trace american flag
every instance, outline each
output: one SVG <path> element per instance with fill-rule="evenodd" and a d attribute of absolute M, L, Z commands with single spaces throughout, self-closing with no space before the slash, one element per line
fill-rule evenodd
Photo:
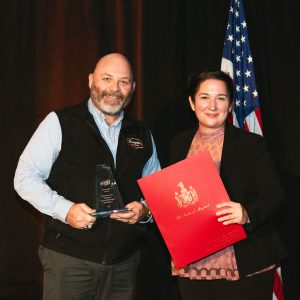
<path fill-rule="evenodd" d="M 258 94 L 256 86 L 253 62 L 253 58 L 251 53 L 247 30 L 247 24 L 245 18 L 244 10 L 242 0 L 231 0 L 230 5 L 227 28 L 226 32 L 221 65 L 221 70 L 230 74 L 234 81 L 234 107 L 232 115 L 232 123 L 236 126 L 245 130 L 248 131 L 263 135 L 260 108 Z M 281 272 L 280 268 L 277 268 L 274 277 L 273 300 L 284 300 L 283 289 L 282 285 Z"/>
<path fill-rule="evenodd" d="M 256 87 L 252 55 L 249 44 L 247 29 L 242 1 L 235 0 L 231 0 L 230 5 L 229 18 L 225 38 L 221 68 L 224 71 L 229 73 L 234 80 L 235 87 L 234 92 L 234 99 L 233 124 L 236 126 L 255 133 L 262 135 L 262 126 L 260 109 L 258 95 Z"/>

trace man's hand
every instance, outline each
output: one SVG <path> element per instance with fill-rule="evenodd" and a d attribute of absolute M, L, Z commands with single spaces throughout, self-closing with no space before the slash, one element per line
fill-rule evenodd
<path fill-rule="evenodd" d="M 133 202 L 127 204 L 126 207 L 130 209 L 130 211 L 121 212 L 112 214 L 111 213 L 110 218 L 115 219 L 119 221 L 125 222 L 129 224 L 134 224 L 142 220 L 147 214 L 146 208 L 141 202 L 137 201 L 133 201 Z"/>
<path fill-rule="evenodd" d="M 93 225 L 96 219 L 95 217 L 89 215 L 94 212 L 95 212 L 95 209 L 92 209 L 89 207 L 84 203 L 80 203 L 78 204 L 73 204 L 69 210 L 67 214 L 66 219 L 67 223 L 71 226 L 78 229 L 90 229 Z"/>

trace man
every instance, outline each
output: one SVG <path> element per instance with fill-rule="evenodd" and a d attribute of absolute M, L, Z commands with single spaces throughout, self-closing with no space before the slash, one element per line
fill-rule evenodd
<path fill-rule="evenodd" d="M 141 177 L 157 171 L 160 167 L 151 133 L 143 124 L 124 113 L 124 108 L 129 104 L 135 87 L 131 67 L 127 59 L 122 54 L 112 53 L 101 58 L 97 64 L 93 73 L 89 75 L 90 98 L 87 102 L 50 113 L 42 122 L 32 137 L 21 156 L 16 171 L 14 182 L 15 188 L 20 196 L 46 215 L 44 237 L 39 253 L 44 273 L 44 299 L 106 299 L 135 299 L 137 270 L 140 258 L 138 248 L 140 239 L 145 230 L 143 223 L 149 221 L 149 212 L 138 187 L 136 180 Z M 125 207 L 131 209 L 126 212 L 115 213 L 106 218 L 97 218 L 91 215 L 94 211 L 96 165 L 107 164 L 112 169 L 122 196 Z"/>

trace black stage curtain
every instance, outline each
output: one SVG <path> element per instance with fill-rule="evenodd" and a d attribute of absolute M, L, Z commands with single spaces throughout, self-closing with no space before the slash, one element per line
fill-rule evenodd
<path fill-rule="evenodd" d="M 53 109 L 80 102 L 89 96 L 87 77 L 99 57 L 110 52 L 122 52 L 132 61 L 137 84 L 135 98 L 129 109 L 133 115 L 145 121 L 152 128 L 162 166 L 166 166 L 168 159 L 168 146 L 172 136 L 182 130 L 194 125 L 195 121 L 189 109 L 186 94 L 186 83 L 188 74 L 199 69 L 208 68 L 219 69 L 229 8 L 229 0 L 73 0 L 0 0 L 0 35 L 1 39 L 0 58 L 1 127 L 3 131 L 1 151 L 0 248 L 0 299 L 40 299 L 42 280 L 41 268 L 37 256 L 37 250 L 42 234 L 43 216 L 17 196 L 13 188 L 13 178 L 18 158 L 39 122 Z M 290 255 L 283 268 L 284 282 L 287 299 L 292 299 L 297 286 L 297 270 L 300 265 L 300 250 L 294 243 L 297 239 L 300 220 L 298 213 L 299 209 L 300 165 L 297 147 L 300 135 L 298 119 L 300 104 L 298 92 L 299 46 L 298 14 L 300 6 L 298 0 L 244 0 L 244 4 L 263 119 L 264 133 L 287 191 L 287 211 L 282 217 L 279 223 L 282 236 L 288 247 Z M 167 275 L 167 252 L 157 231 L 153 225 L 144 248 L 144 257 L 140 279 L 139 299 L 176 299 L 176 291 Z"/>

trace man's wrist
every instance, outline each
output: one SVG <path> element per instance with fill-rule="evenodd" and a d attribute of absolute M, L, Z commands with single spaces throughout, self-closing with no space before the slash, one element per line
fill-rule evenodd
<path fill-rule="evenodd" d="M 152 214 L 148 206 L 145 201 L 142 201 L 141 203 L 143 207 L 142 218 L 140 222 L 141 223 L 148 223 L 152 218 Z"/>

